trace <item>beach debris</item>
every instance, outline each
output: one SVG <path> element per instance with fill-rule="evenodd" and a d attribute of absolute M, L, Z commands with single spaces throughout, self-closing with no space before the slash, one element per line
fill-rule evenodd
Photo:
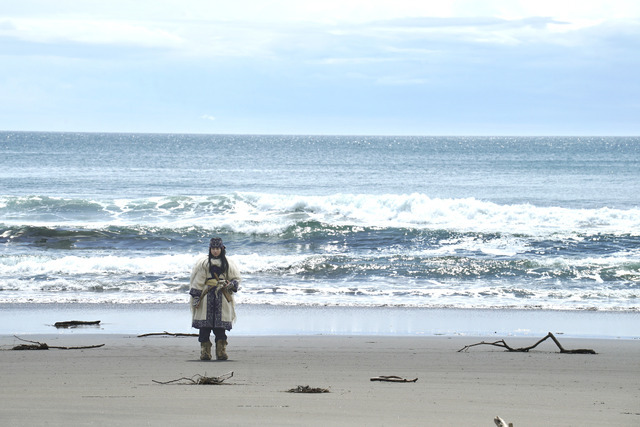
<path fill-rule="evenodd" d="M 380 376 L 376 377 L 370 378 L 370 381 L 394 382 L 403 382 L 401 383 L 417 382 L 418 378 L 410 379 L 400 378 L 402 377 L 396 376 Z"/>
<path fill-rule="evenodd" d="M 500 340 L 493 342 L 486 342 L 484 341 L 466 346 L 457 351 L 459 352 L 468 351 L 469 348 L 480 345 L 488 345 L 500 347 L 507 349 L 510 352 L 527 352 L 537 346 L 544 341 L 550 338 L 552 339 L 559 349 L 560 353 L 567 354 L 597 354 L 594 350 L 590 349 L 572 349 L 570 350 L 564 349 L 558 340 L 553 334 L 554 333 L 549 332 L 545 337 L 541 339 L 533 345 L 528 347 L 517 348 L 513 348 L 508 345 L 504 340 Z"/>
<path fill-rule="evenodd" d="M 198 336 L 198 334 L 192 333 L 172 333 L 165 331 L 163 332 L 153 333 L 149 333 L 138 335 L 137 337 L 158 336 L 172 336 L 176 337 L 181 336 L 179 337 L 186 336 L 192 337 L 194 336 Z"/>
<path fill-rule="evenodd" d="M 48 350 L 49 346 L 45 343 L 39 343 L 37 344 L 21 344 L 13 347 L 12 350 Z"/>
<path fill-rule="evenodd" d="M 497 427 L 513 427 L 513 423 L 508 423 L 508 424 L 502 419 L 498 416 L 497 415 L 494 419 L 494 421 Z"/>
<path fill-rule="evenodd" d="M 330 393 L 329 389 L 323 388 L 313 388 L 308 385 L 304 386 L 299 385 L 295 388 L 293 388 L 286 391 L 289 393 Z"/>
<path fill-rule="evenodd" d="M 55 349 L 68 350 L 85 349 L 98 348 L 104 346 L 105 344 L 86 346 L 67 347 L 59 346 L 49 346 L 48 344 L 35 341 L 26 340 L 14 335 L 17 339 L 32 344 L 23 344 L 13 347 L 12 350 L 42 350 Z"/>
<path fill-rule="evenodd" d="M 95 326 L 99 325 L 101 321 L 100 320 L 92 321 L 83 321 L 73 320 L 71 321 L 67 321 L 57 322 L 53 325 L 57 328 L 72 328 L 80 326 Z"/>
<path fill-rule="evenodd" d="M 210 377 L 204 376 L 197 374 L 189 379 L 185 377 L 174 380 L 163 382 L 155 380 L 152 380 L 153 382 L 164 385 L 177 383 L 183 385 L 220 385 L 226 380 L 232 377 L 234 372 L 232 371 L 217 377 Z"/>

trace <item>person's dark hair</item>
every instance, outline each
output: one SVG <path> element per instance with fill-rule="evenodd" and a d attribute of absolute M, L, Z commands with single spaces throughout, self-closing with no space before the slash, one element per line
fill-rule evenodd
<path fill-rule="evenodd" d="M 222 271 L 226 278 L 228 276 L 229 264 L 226 257 L 226 248 L 222 246 L 220 256 L 215 258 L 220 259 L 221 263 L 221 267 Z M 212 261 L 214 258 L 211 253 L 211 248 L 209 248 L 208 255 L 208 263 L 209 271 L 211 271 Z"/>

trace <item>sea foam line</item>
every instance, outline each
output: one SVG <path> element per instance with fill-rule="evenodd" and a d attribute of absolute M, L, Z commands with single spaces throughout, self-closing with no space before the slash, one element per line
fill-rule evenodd
<path fill-rule="evenodd" d="M 502 205 L 472 198 L 458 199 L 436 199 L 423 194 L 338 194 L 326 196 L 309 196 L 256 193 L 235 193 L 227 195 L 204 197 L 177 197 L 107 200 L 84 200 L 36 197 L 26 198 L 0 197 L 0 210 L 5 225 L 67 225 L 96 227 L 145 225 L 172 228 L 201 227 L 205 229 L 224 229 L 239 233 L 278 234 L 297 224 L 313 221 L 334 226 L 354 226 L 371 227 L 456 230 L 462 232 L 494 232 L 531 235 L 568 234 L 572 233 L 591 234 L 601 233 L 638 235 L 640 231 L 640 209 L 621 210 L 604 207 L 597 209 L 574 209 L 562 207 L 542 207 L 525 204 Z"/>

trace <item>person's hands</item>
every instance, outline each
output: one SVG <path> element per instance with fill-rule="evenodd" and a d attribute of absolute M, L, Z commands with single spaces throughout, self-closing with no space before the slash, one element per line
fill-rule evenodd
<path fill-rule="evenodd" d="M 237 292 L 238 290 L 239 282 L 235 279 L 228 282 L 227 289 L 233 291 L 233 292 Z"/>

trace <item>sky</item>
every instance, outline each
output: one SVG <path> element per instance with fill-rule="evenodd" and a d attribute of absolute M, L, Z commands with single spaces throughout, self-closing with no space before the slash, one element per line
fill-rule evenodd
<path fill-rule="evenodd" d="M 224 0 L 0 0 L 0 130 L 41 131 L 249 134 L 442 135 L 640 135 L 640 2 L 636 0 L 445 0 L 433 1 L 401 0 Z"/>

